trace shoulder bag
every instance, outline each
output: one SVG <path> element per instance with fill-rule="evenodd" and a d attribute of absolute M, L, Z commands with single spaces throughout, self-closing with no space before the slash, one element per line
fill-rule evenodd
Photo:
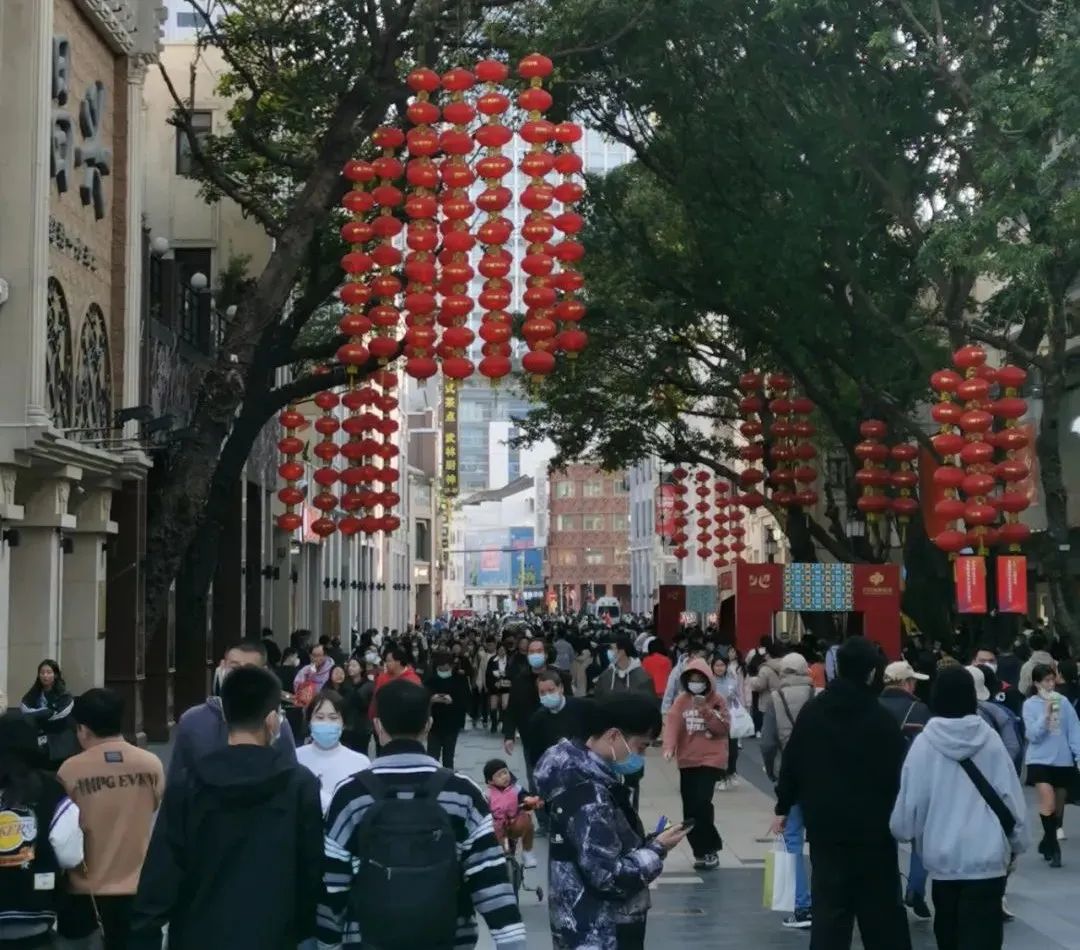
<path fill-rule="evenodd" d="M 971 758 L 959 761 L 959 765 L 963 769 L 986 803 L 998 818 L 1007 839 L 1011 839 L 1012 834 L 1016 825 L 1016 820 L 1005 804 L 1001 797 L 974 763 Z"/>

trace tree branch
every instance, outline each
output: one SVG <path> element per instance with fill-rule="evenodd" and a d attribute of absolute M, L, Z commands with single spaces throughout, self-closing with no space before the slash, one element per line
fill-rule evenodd
<path fill-rule="evenodd" d="M 266 211 L 265 207 L 245 193 L 241 184 L 227 175 L 207 157 L 191 123 L 192 111 L 182 100 L 164 64 L 159 61 L 158 68 L 176 108 L 174 116 L 168 121 L 184 133 L 193 156 L 208 179 L 224 194 L 234 201 L 243 211 L 259 222 L 271 236 L 280 233 L 281 223 Z"/>
<path fill-rule="evenodd" d="M 983 325 L 971 321 L 967 326 L 969 335 L 975 339 L 1006 352 L 1027 365 L 1036 367 L 1044 371 L 1050 371 L 1052 367 L 1051 361 L 1030 350 L 1025 348 L 1011 338 L 993 332 Z"/>

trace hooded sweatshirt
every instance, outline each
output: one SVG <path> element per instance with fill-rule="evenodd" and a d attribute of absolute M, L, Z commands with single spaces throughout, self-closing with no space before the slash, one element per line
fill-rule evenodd
<path fill-rule="evenodd" d="M 196 760 L 187 781 L 169 788 L 155 825 L 134 906 L 128 950 L 160 950 L 162 925 L 169 924 L 169 950 L 205 950 L 212 947 L 229 947 L 238 950 L 294 950 L 298 943 L 314 935 L 316 907 L 321 888 L 324 841 L 318 783 L 314 775 L 272 748 L 250 745 L 224 746 Z M 242 913 L 243 908 L 258 908 L 258 913 Z"/>
<path fill-rule="evenodd" d="M 173 747 L 169 761 L 166 779 L 167 787 L 182 779 L 190 771 L 197 760 L 227 745 L 228 733 L 219 697 L 209 697 L 207 701 L 184 712 L 173 732 Z M 281 732 L 275 744 L 287 762 L 295 762 L 295 742 L 289 723 L 282 718 Z"/>
<path fill-rule="evenodd" d="M 582 744 L 563 740 L 546 754 L 535 768 L 537 791 L 544 800 L 551 821 L 549 860 L 549 911 L 554 947 L 587 950 L 617 950 L 616 925 L 643 921 L 650 905 L 649 884 L 662 873 L 664 852 L 659 845 L 646 843 L 639 817 L 631 805 L 630 792 L 606 762 Z"/>
<path fill-rule="evenodd" d="M 644 693 L 653 696 L 655 692 L 651 678 L 638 659 L 630 658 L 626 670 L 621 669 L 614 663 L 610 664 L 597 678 L 594 684 L 594 693 L 598 698 L 619 693 L 636 692 Z"/>
<path fill-rule="evenodd" d="M 1050 653 L 1044 650 L 1035 650 L 1030 657 L 1021 667 L 1017 687 L 1021 694 L 1025 696 L 1031 691 L 1033 671 L 1036 665 L 1046 665 L 1056 667 L 1056 663 Z"/>
<path fill-rule="evenodd" d="M 1038 694 L 1028 698 L 1023 705 L 1023 717 L 1028 745 L 1025 760 L 1028 765 L 1034 764 L 1072 767 L 1075 761 L 1080 761 L 1080 722 L 1072 704 L 1061 694 L 1055 693 L 1058 712 L 1056 718 L 1048 716 L 1047 699 Z"/>
<path fill-rule="evenodd" d="M 1012 855 L 1026 849 L 1025 800 L 1014 766 L 998 734 L 978 714 L 957 718 L 934 717 L 910 746 L 902 772 L 900 791 L 891 815 L 890 828 L 897 840 L 913 841 L 928 871 L 938 880 L 972 880 L 1004 877 Z M 1017 820 L 1011 839 L 1006 839 L 1002 825 L 959 763 L 970 758 Z"/>
<path fill-rule="evenodd" d="M 693 659 L 687 663 L 680 678 L 683 689 L 676 698 L 665 720 L 663 740 L 665 754 L 671 754 L 676 758 L 679 768 L 711 767 L 725 769 L 728 763 L 730 717 L 726 701 L 715 691 L 715 679 L 707 662 L 703 659 Z M 692 673 L 702 674 L 708 682 L 707 690 L 698 696 L 688 691 L 687 684 Z"/>
<path fill-rule="evenodd" d="M 793 731 L 795 722 L 804 706 L 817 694 L 804 659 L 800 669 L 794 669 L 786 666 L 781 670 L 779 684 L 773 696 L 773 708 L 776 718 L 778 743 L 782 751 L 785 748 Z"/>

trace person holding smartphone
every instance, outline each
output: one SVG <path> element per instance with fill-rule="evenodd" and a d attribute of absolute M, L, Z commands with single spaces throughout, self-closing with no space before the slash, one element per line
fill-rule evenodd
<path fill-rule="evenodd" d="M 661 731 L 661 715 L 653 697 L 633 691 L 617 694 L 605 700 L 581 699 L 586 737 L 584 741 L 563 739 L 543 756 L 535 771 L 536 785 L 550 820 L 549 877 L 549 908 L 553 947 L 557 950 L 643 950 L 650 899 L 649 884 L 661 875 L 665 856 L 687 835 L 687 829 L 676 825 L 647 837 L 622 778 L 641 771 L 645 751 Z"/>
<path fill-rule="evenodd" d="M 455 752 L 458 736 L 464 727 L 471 700 L 471 693 L 468 675 L 450 653 L 440 652 L 432 656 L 432 671 L 427 677 L 424 684 L 431 694 L 431 712 L 432 724 L 427 740 L 427 751 L 430 756 L 440 761 L 445 768 L 453 769 Z"/>

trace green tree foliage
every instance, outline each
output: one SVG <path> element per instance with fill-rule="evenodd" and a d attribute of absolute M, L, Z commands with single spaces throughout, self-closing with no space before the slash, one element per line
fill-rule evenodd
<path fill-rule="evenodd" d="M 949 348 L 972 338 L 1000 347 L 1043 380 L 1045 413 L 1038 445 L 1050 541 L 1040 553 L 1060 624 L 1075 631 L 1074 606 L 1057 542 L 1068 536 L 1057 427 L 1065 384 L 1065 342 L 1078 265 L 1076 124 L 1080 15 L 1074 3 L 971 3 L 945 0 L 760 0 L 678 0 L 655 8 L 610 51 L 587 58 L 582 108 L 595 124 L 636 151 L 637 163 L 594 187 L 587 243 L 592 345 L 587 355 L 558 374 L 544 390 L 546 405 L 529 420 L 529 436 L 554 436 L 567 458 L 591 453 L 614 465 L 651 450 L 671 459 L 715 458 L 724 449 L 688 423 L 687 409 L 717 422 L 732 418 L 732 378 L 744 367 L 785 367 L 819 405 L 825 448 L 851 450 L 860 416 L 882 415 L 897 433 L 922 434 L 916 420 L 930 370 L 945 364 Z M 828 518 L 827 532 L 840 543 L 844 526 Z"/>

